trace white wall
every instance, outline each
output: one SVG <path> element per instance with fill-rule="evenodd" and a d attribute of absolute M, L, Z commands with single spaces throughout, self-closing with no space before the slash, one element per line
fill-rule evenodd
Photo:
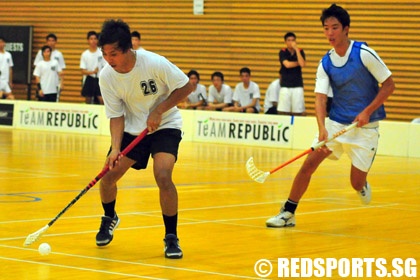
<path fill-rule="evenodd" d="M 296 117 L 255 114 L 229 113 L 186 110 L 181 110 L 184 122 L 183 129 L 184 133 L 183 137 L 184 141 L 208 142 L 286 148 L 299 149 L 303 150 L 309 148 L 317 132 L 316 121 L 314 117 Z M 7 112 L 4 106 L 10 107 L 13 103 L 13 122 L 12 126 L 0 125 L 1 128 L 42 130 L 103 135 L 109 135 L 109 120 L 105 117 L 104 107 L 99 105 L 76 104 L 70 103 L 48 103 L 33 101 L 12 101 L 0 100 L 0 123 L 11 117 L 11 112 Z M 420 157 L 420 124 L 388 121 L 380 121 L 380 137 L 378 151 L 379 155 L 411 157 Z"/>

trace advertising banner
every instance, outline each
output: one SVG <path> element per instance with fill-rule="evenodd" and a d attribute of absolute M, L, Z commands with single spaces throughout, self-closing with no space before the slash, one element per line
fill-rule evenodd
<path fill-rule="evenodd" d="M 90 106 L 81 106 L 77 104 L 52 103 L 32 102 L 20 102 L 16 115 L 16 126 L 20 128 L 57 131 L 78 132 L 82 132 L 100 134 L 100 128 L 103 116 L 103 107 L 94 105 Z"/>
<path fill-rule="evenodd" d="M 267 146 L 291 148 L 292 144 L 293 127 L 290 117 L 286 116 L 267 117 L 266 115 L 237 113 L 222 113 L 216 112 L 196 111 L 194 134 L 193 140 L 198 141 L 243 144 L 250 145 Z"/>

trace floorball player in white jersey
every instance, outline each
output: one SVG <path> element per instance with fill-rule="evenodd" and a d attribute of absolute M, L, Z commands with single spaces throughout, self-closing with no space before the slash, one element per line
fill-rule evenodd
<path fill-rule="evenodd" d="M 176 188 L 172 180 L 172 173 L 177 157 L 179 143 L 181 139 L 181 130 L 182 122 L 181 115 L 176 106 L 181 100 L 185 99 L 192 90 L 188 77 L 176 66 L 160 55 L 147 51 L 135 52 L 132 48 L 131 35 L 129 26 L 121 20 L 109 20 L 104 22 L 99 38 L 99 42 L 104 58 L 108 64 L 102 69 L 99 79 L 100 87 L 105 106 L 106 114 L 110 120 L 111 146 L 105 164 L 109 166 L 110 170 L 102 179 L 100 183 L 100 192 L 104 213 L 99 231 L 96 237 L 97 246 L 104 246 L 112 242 L 114 229 L 118 226 L 120 220 L 115 211 L 117 188 L 116 183 L 130 167 L 137 169 L 145 169 L 151 154 L 153 160 L 153 170 L 156 182 L 159 188 L 160 201 L 165 229 L 165 258 L 182 259 L 183 253 L 179 245 L 177 233 L 178 199 Z M 121 151 L 138 135 L 146 128 L 150 131 L 148 135 L 124 157 L 119 156 Z"/>

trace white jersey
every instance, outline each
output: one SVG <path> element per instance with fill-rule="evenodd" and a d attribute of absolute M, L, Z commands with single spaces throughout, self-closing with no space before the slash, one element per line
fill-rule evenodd
<path fill-rule="evenodd" d="M 60 67 L 62 70 L 66 68 L 64 58 L 61 52 L 56 49 L 52 51 L 51 56 L 51 60 L 55 60 L 59 63 Z M 43 61 L 42 50 L 39 50 L 34 61 L 34 65 L 36 66 L 39 62 L 39 61 Z"/>
<path fill-rule="evenodd" d="M 241 106 L 246 106 L 250 104 L 254 98 L 259 99 L 260 97 L 260 92 L 258 84 L 252 81 L 250 81 L 250 83 L 247 89 L 245 89 L 243 83 L 241 82 L 236 85 L 235 90 L 233 94 L 233 100 L 238 102 Z M 259 113 L 260 110 L 260 105 L 258 100 L 255 107 Z"/>
<path fill-rule="evenodd" d="M 99 71 L 97 74 L 91 74 L 90 76 L 94 77 L 94 78 L 99 76 L 100 71 L 102 70 L 106 63 L 103 57 L 102 52 L 100 48 L 97 48 L 95 52 L 92 52 L 88 49 L 83 52 L 81 56 L 80 63 L 80 69 L 83 69 L 89 71 L 94 71 L 97 67 Z M 85 81 L 86 75 L 83 75 L 83 82 Z"/>
<path fill-rule="evenodd" d="M 222 86 L 220 92 L 218 92 L 217 88 L 213 85 L 209 86 L 208 102 L 211 103 L 222 103 L 231 104 L 232 102 L 233 93 L 231 88 L 230 86 L 226 84 L 222 84 Z"/>
<path fill-rule="evenodd" d="M 363 44 L 360 51 L 361 60 L 363 64 L 374 77 L 380 83 L 384 82 L 387 78 L 391 76 L 391 72 L 384 63 L 374 50 Z M 322 66 L 322 62 L 320 62 L 317 70 L 316 79 L 315 92 L 318 93 L 326 94 L 330 97 L 332 97 L 332 87 L 331 89 L 329 78 Z M 337 54 L 334 49 L 330 50 L 330 57 L 332 62 L 335 67 L 341 67 L 346 64 L 352 49 L 354 41 L 352 40 L 347 50 L 346 54 L 342 57 Z"/>
<path fill-rule="evenodd" d="M 279 99 L 280 85 L 280 79 L 276 79 L 271 83 L 267 89 L 264 101 L 264 112 L 267 112 L 269 108 L 270 108 L 273 106 L 273 102 L 274 102 L 278 103 Z"/>
<path fill-rule="evenodd" d="M 34 76 L 40 77 L 41 88 L 44 94 L 53 94 L 58 93 L 59 81 L 59 74 L 62 70 L 58 62 L 55 60 L 46 61 L 42 60 L 43 61 L 39 61 L 34 70 Z"/>
<path fill-rule="evenodd" d="M 118 73 L 107 63 L 100 74 L 99 81 L 102 96 L 104 100 L 106 116 L 109 118 L 125 117 L 125 127 L 124 131 L 134 135 L 140 134 L 146 127 L 146 122 L 150 112 L 154 109 L 162 102 L 175 90 L 184 86 L 189 82 L 189 78 L 176 66 L 169 61 L 164 57 L 148 51 L 136 51 L 136 62 L 134 68 L 128 73 Z M 169 128 L 181 129 L 182 125 L 182 119 L 178 108 L 175 106 L 162 115 L 162 120 L 158 129 Z"/>
<path fill-rule="evenodd" d="M 14 66 L 12 56 L 10 52 L 6 51 L 3 53 L 0 52 L 0 80 L 4 81 L 8 83 L 9 83 L 10 72 L 10 68 Z"/>
<path fill-rule="evenodd" d="M 206 88 L 205 86 L 201 84 L 197 84 L 197 86 L 196 90 L 192 92 L 188 95 L 188 99 L 190 103 L 197 103 L 202 100 L 206 101 L 207 99 L 207 95 Z"/>

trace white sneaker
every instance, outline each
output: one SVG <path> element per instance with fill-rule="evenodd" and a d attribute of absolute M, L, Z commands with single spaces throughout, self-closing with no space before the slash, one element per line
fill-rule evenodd
<path fill-rule="evenodd" d="M 366 205 L 370 203 L 371 199 L 371 188 L 367 181 L 366 184 L 361 191 L 357 192 L 361 200 L 362 204 L 364 204 Z"/>
<path fill-rule="evenodd" d="M 266 222 L 266 226 L 269 227 L 291 227 L 295 226 L 296 220 L 295 221 L 295 216 L 292 212 L 287 211 L 282 207 L 279 214 L 273 217 L 268 219 Z"/>

